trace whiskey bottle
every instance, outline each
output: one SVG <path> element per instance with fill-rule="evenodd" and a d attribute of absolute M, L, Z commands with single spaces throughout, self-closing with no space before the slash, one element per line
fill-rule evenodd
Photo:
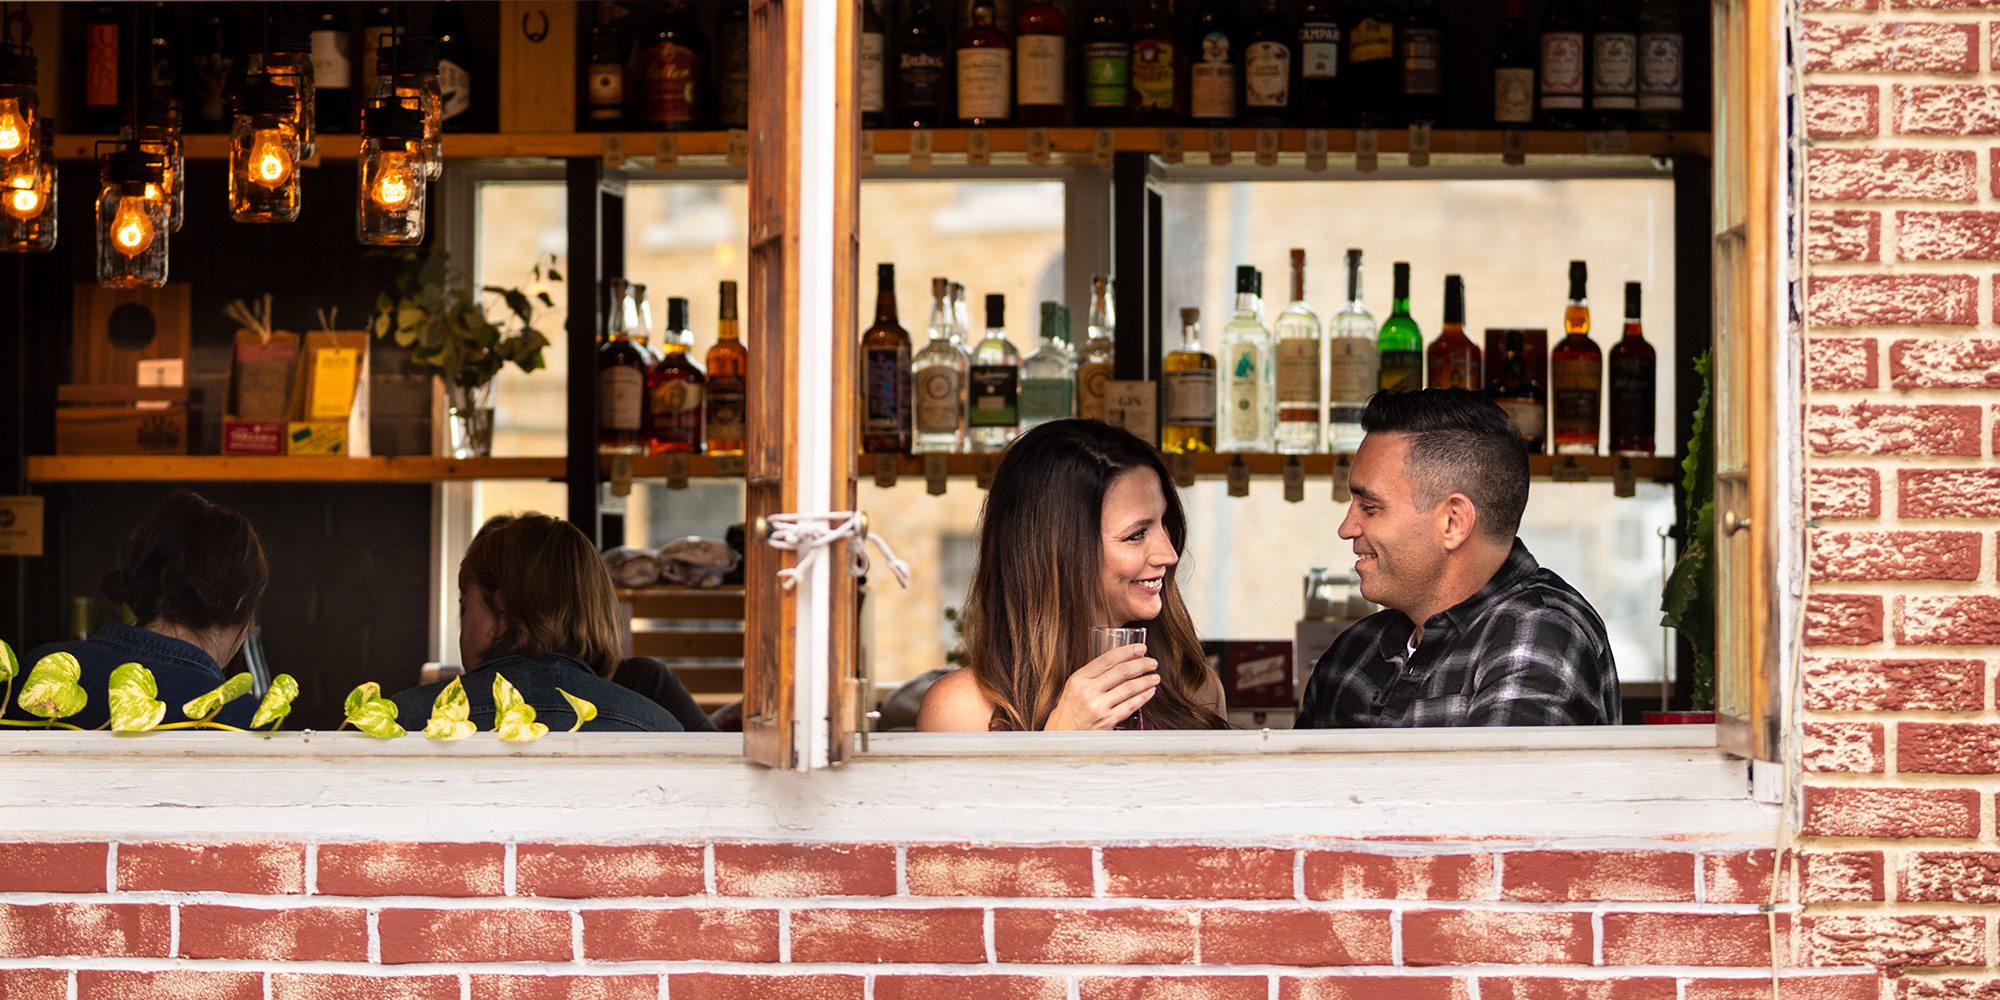
<path fill-rule="evenodd" d="M 911 0 L 907 14 L 898 29 L 895 49 L 896 71 L 896 103 L 895 124 L 899 127 L 933 127 L 939 125 L 947 113 L 947 86 L 950 70 L 950 46 L 945 29 L 936 16 L 933 0 Z"/>
<path fill-rule="evenodd" d="M 1118 0 L 1097 0 L 1091 6 L 1082 26 L 1082 83 L 1081 87 L 1083 119 L 1090 124 L 1109 125 L 1124 122 L 1131 84 L 1132 48 L 1124 11 Z"/>
<path fill-rule="evenodd" d="M 683 0 L 675 0 L 663 9 L 642 54 L 642 95 L 645 125 L 653 129 L 686 130 L 699 127 L 703 107 L 706 46 Z"/>
<path fill-rule="evenodd" d="M 1543 125 L 1558 128 L 1580 128 L 1584 125 L 1587 55 L 1581 0 L 1549 0 L 1539 38 L 1538 112 Z"/>
<path fill-rule="evenodd" d="M 1626 3 L 1621 0 L 1600 0 L 1590 42 L 1590 106 L 1593 127 L 1603 130 L 1622 130 L 1631 126 L 1637 109 L 1639 78 L 1638 34 Z"/>
<path fill-rule="evenodd" d="M 648 372 L 645 357 L 631 337 L 631 327 L 636 324 L 636 307 L 629 294 L 629 286 L 622 278 L 609 279 L 609 304 L 605 330 L 598 349 L 599 446 L 606 452 L 636 453 L 645 449 L 643 430 Z"/>
<path fill-rule="evenodd" d="M 1261 322 L 1260 277 L 1254 268 L 1246 265 L 1237 267 L 1235 307 L 1230 323 L 1224 328 L 1221 352 L 1221 396 L 1224 408 L 1220 418 L 1218 450 L 1230 452 L 1264 452 L 1273 450 L 1275 417 L 1273 348 L 1273 333 Z"/>
<path fill-rule="evenodd" d="M 960 36 L 956 54 L 957 116 L 962 126 L 983 127 L 1007 123 L 1013 117 L 1012 48 L 1006 35 L 996 24 L 997 14 L 992 0 L 974 0 L 970 17 Z"/>
<path fill-rule="evenodd" d="M 1539 454 L 1544 452 L 1547 414 L 1545 390 L 1540 380 L 1530 372 L 1525 350 L 1523 330 L 1509 329 L 1504 334 L 1504 355 L 1497 374 L 1489 379 L 1487 394 L 1512 420 L 1521 434 L 1529 454 Z"/>
<path fill-rule="evenodd" d="M 1364 435 L 1361 418 L 1369 399 L 1380 387 L 1376 323 L 1364 304 L 1362 293 L 1362 250 L 1350 248 L 1346 253 L 1346 303 L 1334 317 L 1328 345 L 1328 404 L 1329 450 L 1347 455 L 1357 449 Z"/>
<path fill-rule="evenodd" d="M 869 452 L 909 453 L 911 446 L 911 352 L 909 336 L 898 321 L 893 263 L 878 263 L 878 295 L 874 322 L 863 335 L 861 349 L 863 409 L 862 448 Z"/>
<path fill-rule="evenodd" d="M 1092 278 L 1092 301 L 1087 317 L 1087 339 L 1078 354 L 1077 385 L 1077 415 L 1085 419 L 1106 420 L 1109 386 L 1115 374 L 1115 310 L 1111 283 L 1108 275 L 1098 274 Z"/>
<path fill-rule="evenodd" d="M 967 387 L 970 357 L 956 337 L 950 298 L 951 283 L 944 277 L 932 279 L 932 307 L 927 327 L 928 342 L 914 357 L 912 363 L 912 384 L 914 399 L 915 441 L 914 450 L 919 453 L 951 453 L 963 450 L 966 428 Z"/>
<path fill-rule="evenodd" d="M 1015 124 L 1023 126 L 1060 126 L 1064 122 L 1067 75 L 1066 56 L 1067 45 L 1066 22 L 1061 8 L 1051 0 L 1030 0 L 1021 9 L 1015 24 Z"/>
<path fill-rule="evenodd" d="M 1181 348 L 1166 355 L 1162 364 L 1163 389 L 1162 450 L 1174 453 L 1214 452 L 1216 444 L 1217 402 L 1216 379 L 1216 358 L 1202 349 L 1198 308 L 1182 308 L 1180 312 L 1182 328 Z"/>
<path fill-rule="evenodd" d="M 700 453 L 705 442 L 703 426 L 705 375 L 690 356 L 692 337 L 689 327 L 688 300 L 671 296 L 668 300 L 667 327 L 663 332 L 660 359 L 654 363 L 648 378 L 648 398 L 651 453 Z"/>
<path fill-rule="evenodd" d="M 623 130 L 627 117 L 627 71 L 629 47 L 626 31 L 627 16 L 622 5 L 612 0 L 600 0 L 596 5 L 590 39 L 590 52 L 585 81 L 585 127 L 590 130 L 609 131 Z"/>
<path fill-rule="evenodd" d="M 1610 444 L 1612 453 L 1622 455 L 1653 455 L 1656 450 L 1655 426 L 1656 356 L 1654 348 L 1644 340 L 1641 319 L 1641 287 L 1639 282 L 1626 282 L 1623 334 L 1609 354 L 1609 405 Z"/>
<path fill-rule="evenodd" d="M 1291 300 L 1275 320 L 1276 352 L 1276 449 L 1283 453 L 1314 453 L 1322 447 L 1322 331 L 1319 319 L 1305 299 L 1305 250 L 1291 249 Z"/>
<path fill-rule="evenodd" d="M 1004 450 L 1019 432 L 1019 403 L 1020 355 L 1008 338 L 1005 326 L 1004 295 L 988 294 L 985 301 L 986 327 L 984 336 L 972 353 L 969 380 L 968 420 L 973 452 L 996 452 Z"/>
<path fill-rule="evenodd" d="M 1587 269 L 1584 261 L 1572 261 L 1570 265 L 1570 290 L 1564 318 L 1565 337 L 1555 345 L 1550 355 L 1553 396 L 1553 435 L 1556 454 L 1597 455 L 1600 445 L 1600 410 L 1602 399 L 1603 359 L 1600 349 L 1589 337 L 1590 316 L 1586 294 Z"/>
<path fill-rule="evenodd" d="M 1041 330 L 1039 344 L 1021 361 L 1019 404 L 1020 429 L 1024 432 L 1045 423 L 1074 416 L 1075 389 L 1077 373 L 1075 355 L 1069 344 L 1069 314 L 1066 308 L 1055 302 L 1041 302 Z"/>
<path fill-rule="evenodd" d="M 1188 61 L 1188 116 L 1198 123 L 1211 126 L 1227 125 L 1237 117 L 1238 81 L 1240 54 L 1232 0 L 1203 0 L 1194 17 Z"/>
<path fill-rule="evenodd" d="M 743 455 L 747 447 L 747 383 L 749 358 L 747 349 L 740 339 L 736 281 L 720 282 L 717 339 L 706 355 L 707 378 L 705 395 L 707 452 L 712 455 Z"/>
<path fill-rule="evenodd" d="M 1409 0 L 1398 40 L 1403 118 L 1412 124 L 1435 124 L 1439 119 L 1443 103 L 1445 63 L 1443 57 L 1444 37 L 1442 17 L 1435 0 Z"/>
<path fill-rule="evenodd" d="M 1448 275 L 1445 280 L 1445 299 L 1443 324 L 1440 335 L 1427 349 L 1427 385 L 1432 388 L 1456 388 L 1477 391 L 1482 390 L 1481 351 L 1464 332 L 1465 313 L 1463 279 L 1457 275 Z"/>
<path fill-rule="evenodd" d="M 1144 5 L 1134 19 L 1131 32 L 1132 48 L 1130 108 L 1133 121 L 1145 123 L 1163 123 L 1176 119 L 1184 101 L 1180 92 L 1181 65 L 1187 57 L 1181 46 L 1176 25 L 1166 0 L 1144 0 Z"/>
<path fill-rule="evenodd" d="M 1393 286 L 1392 311 L 1381 327 L 1378 338 L 1380 362 L 1378 388 L 1384 391 L 1417 391 L 1423 387 L 1424 367 L 1423 343 L 1420 329 L 1410 313 L 1410 265 L 1406 262 L 1395 262 L 1393 266 Z"/>
<path fill-rule="evenodd" d="M 1533 41 L 1527 24 L 1525 0 L 1506 0 L 1504 20 L 1495 54 L 1493 122 L 1502 129 L 1527 129 L 1533 124 L 1536 99 L 1536 60 Z"/>

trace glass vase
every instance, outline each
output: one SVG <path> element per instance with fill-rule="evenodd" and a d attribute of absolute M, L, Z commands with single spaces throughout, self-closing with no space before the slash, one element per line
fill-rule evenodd
<path fill-rule="evenodd" d="M 448 434 L 447 446 L 452 459 L 462 459 L 488 457 L 491 453 L 495 411 L 493 402 L 494 382 L 488 381 L 477 385 L 463 385 L 453 382 L 446 383 Z"/>

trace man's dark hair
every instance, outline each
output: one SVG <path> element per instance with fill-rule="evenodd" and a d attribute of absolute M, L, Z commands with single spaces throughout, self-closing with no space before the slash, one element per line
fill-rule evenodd
<path fill-rule="evenodd" d="M 1508 415 L 1483 395 L 1466 389 L 1426 389 L 1408 392 L 1384 391 L 1373 395 L 1362 416 L 1365 433 L 1401 433 L 1411 438 L 1405 466 L 1419 508 L 1429 508 L 1453 492 L 1463 494 L 1473 501 L 1479 526 L 1490 538 L 1510 540 L 1516 535 L 1528 497 L 1529 475 L 1527 452 L 1519 430 Z"/>

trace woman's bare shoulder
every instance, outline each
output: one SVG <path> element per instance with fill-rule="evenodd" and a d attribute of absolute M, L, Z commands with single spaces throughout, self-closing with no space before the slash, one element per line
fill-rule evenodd
<path fill-rule="evenodd" d="M 995 708 L 980 688 L 971 670 L 961 668 L 939 678 L 927 692 L 918 715 L 918 730 L 923 731 L 988 731 Z"/>

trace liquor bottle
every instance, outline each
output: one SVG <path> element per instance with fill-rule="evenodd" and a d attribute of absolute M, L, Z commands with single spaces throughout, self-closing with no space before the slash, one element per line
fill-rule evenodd
<path fill-rule="evenodd" d="M 497 116 L 493 98 L 493 79 L 480 72 L 475 61 L 479 55 L 470 40 L 462 2 L 445 2 L 433 21 L 431 31 L 437 38 L 440 52 L 439 77 L 441 96 L 441 114 L 444 130 L 456 132 L 497 132 Z"/>
<path fill-rule="evenodd" d="M 1396 8 L 1386 0 L 1369 0 L 1352 22 L 1347 35 L 1348 96 L 1355 107 L 1356 122 L 1363 128 L 1389 127 L 1401 123 L 1400 98 L 1401 88 Z"/>
<path fill-rule="evenodd" d="M 1116 124 L 1125 120 L 1132 76 L 1132 48 L 1124 11 L 1118 0 L 1097 0 L 1091 5 L 1082 26 L 1082 116 L 1084 121 L 1094 124 Z"/>
<path fill-rule="evenodd" d="M 1160 123 L 1174 120 L 1183 104 L 1179 91 L 1180 65 L 1187 58 L 1182 50 L 1174 20 L 1166 0 L 1144 0 L 1144 5 L 1134 20 L 1131 33 L 1132 51 L 1130 108 L 1134 122 Z"/>
<path fill-rule="evenodd" d="M 1019 432 L 1019 405 L 1020 354 L 1008 338 L 1005 326 L 1004 295 L 988 294 L 985 301 L 986 325 L 985 335 L 971 354 L 968 387 L 968 421 L 972 450 L 976 452 L 997 452 L 1005 449 Z"/>
<path fill-rule="evenodd" d="M 1334 11 L 1333 0 L 1306 0 L 1299 6 L 1294 53 L 1295 77 L 1291 98 L 1295 117 L 1307 127 L 1322 127 L 1339 123 L 1343 110 L 1339 89 L 1344 83 L 1343 29 Z"/>
<path fill-rule="evenodd" d="M 896 124 L 900 127 L 934 127 L 942 122 L 947 112 L 947 84 L 949 77 L 949 43 L 947 34 L 935 11 L 934 0 L 911 0 L 907 14 L 897 31 L 896 57 Z"/>
<path fill-rule="evenodd" d="M 1641 284 L 1628 281 L 1625 285 L 1624 333 L 1611 351 L 1609 359 L 1610 400 L 1609 405 L 1610 442 L 1612 453 L 1622 455 L 1653 455 L 1656 449 L 1655 426 L 1656 356 L 1654 348 L 1645 341 L 1641 321 Z"/>
<path fill-rule="evenodd" d="M 1503 358 L 1496 375 L 1489 378 L 1487 394 L 1513 421 L 1523 438 L 1527 452 L 1540 455 L 1545 449 L 1547 412 L 1545 390 L 1540 380 L 1529 371 L 1522 330 L 1510 329 L 1505 332 Z"/>
<path fill-rule="evenodd" d="M 1543 124 L 1558 128 L 1581 128 L 1585 121 L 1585 104 L 1587 51 L 1581 0 L 1549 0 L 1539 38 L 1538 111 Z"/>
<path fill-rule="evenodd" d="M 688 300 L 671 296 L 668 300 L 667 329 L 663 331 L 661 354 L 648 373 L 647 386 L 650 450 L 653 454 L 676 453 L 693 454 L 701 451 L 705 441 L 703 430 L 705 375 L 690 356 L 692 336 L 689 326 Z"/>
<path fill-rule="evenodd" d="M 1219 450 L 1233 452 L 1271 451 L 1274 444 L 1275 403 L 1272 331 L 1261 322 L 1260 277 L 1252 266 L 1237 267 L 1235 309 L 1223 333 L 1221 351 L 1221 396 L 1224 409 L 1221 415 Z"/>
<path fill-rule="evenodd" d="M 974 0 L 970 17 L 960 36 L 956 53 L 956 76 L 957 116 L 962 125 L 980 127 L 1006 123 L 1012 118 L 1012 47 L 1006 35 L 996 24 L 997 14 L 992 0 Z"/>
<path fill-rule="evenodd" d="M 1235 24 L 1233 0 L 1202 0 L 1193 20 L 1188 63 L 1188 116 L 1196 122 L 1207 125 L 1225 125 L 1237 118 L 1239 41 Z"/>
<path fill-rule="evenodd" d="M 1646 127 L 1665 130 L 1681 127 L 1684 108 L 1685 73 L 1685 40 L 1678 3 L 1673 0 L 1644 0 L 1640 11 L 1638 108 L 1640 122 Z"/>
<path fill-rule="evenodd" d="M 1312 453 L 1321 450 L 1323 436 L 1321 423 L 1322 407 L 1322 328 L 1318 317 L 1305 300 L 1305 251 L 1296 247 L 1290 251 L 1291 273 L 1291 300 L 1274 321 L 1276 341 L 1276 450 L 1282 453 Z"/>
<path fill-rule="evenodd" d="M 687 130 L 699 127 L 704 96 L 702 92 L 706 46 L 684 2 L 676 0 L 665 6 L 645 45 L 641 58 L 642 101 L 645 123 L 650 129 Z"/>
<path fill-rule="evenodd" d="M 208 4 L 192 30 L 184 107 L 185 131 L 192 133 L 228 132 L 231 124 L 230 96 L 239 80 L 241 47 L 235 16 L 227 5 Z"/>
<path fill-rule="evenodd" d="M 715 97 L 717 122 L 723 128 L 747 128 L 749 115 L 750 62 L 749 57 L 750 30 L 748 0 L 729 0 L 722 5 L 716 20 L 716 52 Z M 882 117 L 879 108 L 877 118 Z"/>
<path fill-rule="evenodd" d="M 878 128 L 884 126 L 887 110 L 886 89 L 886 27 L 875 0 L 862 0 L 860 59 L 858 68 L 859 90 L 857 100 L 863 128 Z"/>
<path fill-rule="evenodd" d="M 747 382 L 749 359 L 747 348 L 740 339 L 736 281 L 726 280 L 720 283 L 717 339 L 706 355 L 707 374 L 705 404 L 707 452 L 712 455 L 743 455 L 747 447 Z"/>
<path fill-rule="evenodd" d="M 364 17 L 360 36 L 361 50 L 359 54 L 361 74 L 357 88 L 358 101 L 365 104 L 366 100 L 375 93 L 381 72 L 379 54 L 384 38 L 395 33 L 398 20 L 397 10 L 389 2 L 370 2 Z M 362 109 L 356 108 L 357 117 Z"/>
<path fill-rule="evenodd" d="M 882 263 L 878 265 L 878 295 L 874 322 L 864 334 L 862 341 L 863 414 L 861 447 L 868 452 L 909 453 L 911 445 L 911 346 L 907 332 L 899 325 L 894 287 L 894 264 Z"/>
<path fill-rule="evenodd" d="M 1436 124 L 1442 110 L 1444 89 L 1443 20 L 1435 0 L 1409 0 L 1398 36 L 1401 93 L 1405 121 L 1418 124 Z"/>
<path fill-rule="evenodd" d="M 918 453 L 951 453 L 963 450 L 965 444 L 967 393 L 970 357 L 956 338 L 950 295 L 951 284 L 945 277 L 932 279 L 932 308 L 927 328 L 928 341 L 912 360 L 915 432 L 914 450 Z"/>
<path fill-rule="evenodd" d="M 1346 253 L 1346 302 L 1333 320 L 1328 346 L 1328 404 L 1329 450 L 1347 455 L 1357 449 L 1364 434 L 1361 418 L 1369 399 L 1380 387 L 1376 323 L 1364 304 L 1362 293 L 1362 250 L 1350 248 Z"/>
<path fill-rule="evenodd" d="M 1590 42 L 1590 91 L 1589 100 L 1593 126 L 1603 130 L 1626 129 L 1632 123 L 1637 107 L 1638 79 L 1638 35 L 1630 11 L 1622 0 L 1600 0 Z"/>
<path fill-rule="evenodd" d="M 1590 317 L 1586 293 L 1587 269 L 1584 261 L 1572 261 L 1570 265 L 1570 291 L 1564 318 L 1565 337 L 1553 349 L 1550 356 L 1553 397 L 1553 435 L 1556 454 L 1598 454 L 1600 441 L 1600 409 L 1603 372 L 1603 359 L 1600 349 L 1589 337 Z"/>
<path fill-rule="evenodd" d="M 1077 416 L 1087 419 L 1107 420 L 1109 385 L 1115 374 L 1115 311 L 1112 287 L 1108 275 L 1098 274 L 1092 278 L 1092 301 L 1087 317 L 1087 340 L 1078 353 L 1077 385 L 1078 389 Z"/>
<path fill-rule="evenodd" d="M 1449 274 L 1445 280 L 1445 298 L 1443 321 L 1440 336 L 1427 348 L 1427 385 L 1432 388 L 1455 388 L 1479 391 L 1484 387 L 1481 366 L 1481 351 L 1464 332 L 1464 289 L 1462 277 Z"/>
<path fill-rule="evenodd" d="M 1393 264 L 1393 288 L 1392 311 L 1381 327 L 1378 338 L 1380 361 L 1378 388 L 1385 391 L 1417 391 L 1423 387 L 1424 366 L 1423 343 L 1420 329 L 1410 313 L 1410 266 L 1406 261 Z"/>
<path fill-rule="evenodd" d="M 628 16 L 622 5 L 612 0 L 600 0 L 595 5 L 585 83 L 585 129 L 599 131 L 621 131 L 626 125 L 628 100 L 627 71 L 630 49 L 627 33 Z"/>
<path fill-rule="evenodd" d="M 1062 9 L 1051 0 L 1030 0 L 1021 9 L 1016 21 L 1015 98 L 1015 123 L 1022 126 L 1055 126 L 1063 124 L 1065 108 L 1067 33 Z"/>
<path fill-rule="evenodd" d="M 157 0 L 152 5 L 145 22 L 151 27 L 146 40 L 146 69 L 141 81 L 144 87 L 170 95 L 176 92 L 176 58 L 181 49 L 177 29 L 177 19 L 167 3 Z M 302 27 L 279 12 L 273 12 L 273 35 L 280 34 L 277 24 L 282 24 L 284 33 L 295 34 L 304 31 Z"/>
<path fill-rule="evenodd" d="M 1500 128 L 1527 129 L 1533 124 L 1535 105 L 1536 54 L 1526 18 L 1526 0 L 1506 0 L 1504 20 L 1495 54 L 1493 122 Z"/>
<path fill-rule="evenodd" d="M 1174 453 L 1214 452 L 1216 445 L 1217 404 L 1217 362 L 1215 357 L 1202 349 L 1198 308 L 1182 308 L 1180 312 L 1182 331 L 1182 346 L 1164 357 L 1162 364 L 1163 393 L 1162 450 Z"/>
<path fill-rule="evenodd" d="M 966 303 L 965 286 L 961 283 L 954 281 L 951 285 L 951 313 L 955 342 L 970 356 L 973 342 L 970 331 L 969 308 Z"/>
<path fill-rule="evenodd" d="M 643 429 L 646 406 L 647 361 L 630 334 L 636 321 L 636 310 L 626 280 L 615 278 L 609 280 L 609 303 L 605 333 L 600 342 L 598 354 L 599 446 L 604 451 L 635 453 L 644 449 Z"/>
<path fill-rule="evenodd" d="M 1258 124 L 1277 125 L 1287 123 L 1292 113 L 1292 68 L 1296 55 L 1293 46 L 1297 30 L 1285 16 L 1277 0 L 1263 0 L 1262 9 L 1244 47 L 1242 104 L 1245 116 Z"/>
<path fill-rule="evenodd" d="M 352 21 L 345 5 L 336 3 L 322 3 L 315 6 L 311 26 L 310 43 L 315 87 L 316 133 L 337 133 L 350 131 L 357 121 L 358 110 L 355 98 Z"/>
<path fill-rule="evenodd" d="M 127 85 L 128 68 L 121 29 L 126 16 L 118 4 L 100 3 L 90 7 L 83 30 L 83 71 L 79 93 L 83 114 L 79 123 L 88 131 L 99 134 L 115 134 L 123 121 L 122 102 Z"/>
<path fill-rule="evenodd" d="M 630 335 L 649 368 L 660 360 L 662 356 L 651 347 L 649 338 L 652 325 L 652 314 L 647 293 L 647 286 L 643 283 L 633 283 L 629 286 L 635 303 L 637 322 L 630 327 Z"/>
<path fill-rule="evenodd" d="M 1069 311 L 1058 303 L 1045 301 L 1041 305 L 1041 331 L 1038 346 L 1021 360 L 1018 407 L 1022 432 L 1051 421 L 1075 416 L 1076 356 L 1069 343 Z"/>

